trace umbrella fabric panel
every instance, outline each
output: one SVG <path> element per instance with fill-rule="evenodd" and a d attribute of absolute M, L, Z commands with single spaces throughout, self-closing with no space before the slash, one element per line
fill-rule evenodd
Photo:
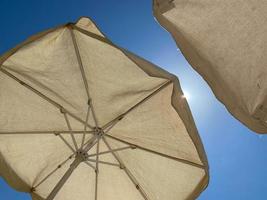
<path fill-rule="evenodd" d="M 196 0 L 188 1 L 176 0 L 172 1 L 164 0 L 162 1 L 154 0 L 154 14 L 161 25 L 169 31 L 173 36 L 181 50 L 189 62 L 203 77 L 208 83 L 219 100 L 226 105 L 227 109 L 238 119 L 254 131 L 261 133 L 267 133 L 267 102 L 266 93 L 267 85 L 266 81 L 267 75 L 266 71 L 267 35 L 267 28 L 266 24 L 267 18 L 267 4 L 265 0 L 247 1 L 240 0 L 236 1 L 229 0 L 225 1 Z"/>
<path fill-rule="evenodd" d="M 113 199 L 119 200 L 123 200 L 126 198 L 130 200 L 143 200 L 143 198 L 139 191 L 137 190 L 135 185 L 134 184 L 124 171 L 119 165 L 120 164 L 116 159 L 111 153 L 107 154 L 104 154 L 99 156 L 99 160 L 101 161 L 108 162 L 113 164 L 117 164 L 119 166 L 114 166 L 106 164 L 99 164 L 99 170 L 98 193 L 98 199 L 100 200 Z M 100 152 L 108 151 L 109 150 L 106 144 L 102 141 L 100 143 Z M 123 151 L 135 151 L 132 149 L 126 149 Z M 95 156 L 90 158 L 95 159 Z M 128 145 L 122 145 L 124 147 Z"/>
<path fill-rule="evenodd" d="M 122 120 L 110 131 L 109 135 L 138 146 L 145 148 L 176 158 L 182 159 L 193 162 L 202 166 L 203 164 L 194 145 L 182 121 L 176 111 L 171 105 L 171 97 L 174 85 L 170 84 L 156 95 L 152 97 L 130 113 Z"/>
<path fill-rule="evenodd" d="M 26 88 L 22 86 L 11 78 L 2 73 L 1 72 L 0 77 L 1 84 L 0 85 L 0 106 L 1 110 L 0 115 L 0 132 L 7 131 L 13 132 L 20 131 L 28 131 L 57 130 L 61 130 L 66 127 L 64 119 L 58 110 L 52 105 L 48 103 L 37 95 L 30 91 Z"/>
<path fill-rule="evenodd" d="M 82 17 L 76 22 L 78 23 L 74 24 L 82 30 L 84 30 L 88 32 L 93 33 L 100 36 L 105 37 L 100 31 L 96 25 L 89 19 L 86 17 Z"/>
<path fill-rule="evenodd" d="M 189 106 L 183 93 L 179 82 L 178 78 L 172 74 L 171 74 L 147 61 L 131 53 L 124 49 L 124 53 L 149 75 L 153 77 L 160 77 L 165 78 L 169 80 L 173 83 L 173 89 L 171 97 L 171 104 L 179 116 L 181 120 L 184 124 L 186 128 L 188 134 L 195 146 L 201 161 L 204 165 L 204 166 L 208 166 L 208 164 L 205 151 L 203 145 L 199 136 L 198 131 L 195 125 Z"/>
<path fill-rule="evenodd" d="M 28 134 L 21 135 L 1 135 L 0 139 L 1 161 L 2 159 L 1 168 L 1 174 L 8 182 L 10 184 L 16 188 L 25 192 L 30 192 L 32 187 L 36 185 L 41 181 L 52 171 L 64 160 L 68 158 L 72 153 L 64 144 L 61 140 L 57 138 L 53 135 L 41 134 L 36 135 Z M 51 176 L 48 182 L 50 185 L 45 182 L 49 186 L 48 189 L 52 187 L 50 180 L 54 178 L 57 180 L 64 171 L 58 176 Z M 42 195 L 44 191 L 40 190 L 37 186 L 36 192 Z M 20 179 L 24 181 L 23 185 L 19 185 Z M 9 169 L 12 169 L 13 173 L 9 173 Z M 9 168 L 5 168 L 6 165 Z M 62 167 L 59 171 L 63 169 Z M 67 164 L 63 166 L 67 166 Z"/>
<path fill-rule="evenodd" d="M 85 91 L 83 82 L 81 78 L 81 74 L 77 60 L 69 28 L 60 28 L 31 43 L 24 46 L 11 56 L 4 62 L 2 67 L 22 81 L 28 84 L 38 91 L 59 104 L 72 113 L 81 118 L 85 119 L 88 99 Z"/>
<path fill-rule="evenodd" d="M 202 168 L 200 168 L 186 164 L 164 157 L 139 149 L 137 149 L 130 151 L 125 151 L 117 152 L 117 156 L 122 160 L 125 166 L 137 181 L 140 187 L 145 193 L 149 199 L 165 199 L 172 200 L 183 199 L 187 199 L 192 191 L 192 188 L 199 183 L 205 176 L 205 170 Z M 117 148 L 123 146 L 122 144 L 112 139 L 107 139 L 108 143 L 114 148 Z"/>
<path fill-rule="evenodd" d="M 98 40 L 78 31 L 74 31 L 79 49 L 84 68 L 93 105 L 100 125 L 104 125 L 123 113 L 143 99 L 149 94 L 155 90 L 168 80 L 161 78 L 154 78 L 149 76 L 118 49 L 102 41 Z"/>

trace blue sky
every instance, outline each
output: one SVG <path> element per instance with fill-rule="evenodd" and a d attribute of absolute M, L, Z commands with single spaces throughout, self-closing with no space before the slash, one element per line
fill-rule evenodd
<path fill-rule="evenodd" d="M 76 21 L 81 16 L 88 16 L 95 20 L 103 32 L 115 43 L 141 56 L 171 72 L 177 75 L 180 80 L 182 87 L 189 97 L 189 103 L 197 126 L 206 150 L 210 166 L 210 173 L 211 177 L 209 187 L 202 194 L 198 200 L 262 200 L 267 199 L 267 136 L 261 136 L 254 133 L 248 129 L 230 115 L 222 104 L 218 102 L 205 82 L 190 66 L 177 48 L 174 42 L 170 36 L 153 18 L 151 6 L 152 4 L 151 0 L 41 0 L 27 0 L 23 1 L 19 0 L 0 0 L 0 11 L 1 24 L 0 35 L 0 52 L 1 54 L 24 40 L 29 36 L 36 33 L 63 23 Z M 0 178 L 0 200 L 30 200 L 29 195 L 17 192 L 12 189 Z"/>

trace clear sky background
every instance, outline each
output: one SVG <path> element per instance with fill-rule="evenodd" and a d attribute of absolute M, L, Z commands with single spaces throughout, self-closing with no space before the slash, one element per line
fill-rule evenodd
<path fill-rule="evenodd" d="M 152 13 L 152 4 L 151 0 L 34 0 L 0 0 L 0 17 L 1 21 L 0 36 L 0 52 L 1 54 L 8 50 L 32 35 L 39 32 L 66 22 L 74 22 L 81 16 L 88 16 L 94 20 L 105 34 L 116 44 L 129 50 L 141 56 L 178 76 L 180 80 L 184 92 L 187 93 L 189 104 L 206 150 L 210 166 L 210 183 L 208 188 L 202 194 L 198 200 L 263 200 L 267 199 L 267 135 L 258 135 L 249 130 L 230 115 L 222 104 L 216 99 L 204 80 L 192 69 L 176 46 L 169 34 L 154 20 Z M 0 177 L 0 200 L 30 200 L 30 195 L 17 192 L 12 189 Z"/>

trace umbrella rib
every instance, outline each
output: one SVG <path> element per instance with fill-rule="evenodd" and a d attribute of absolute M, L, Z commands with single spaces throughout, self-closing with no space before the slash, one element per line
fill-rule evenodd
<path fill-rule="evenodd" d="M 55 135 L 60 137 L 60 138 L 69 148 L 73 153 L 77 153 L 76 152 L 72 147 L 65 139 L 61 134 L 55 134 Z"/>
<path fill-rule="evenodd" d="M 73 156 L 77 153 L 73 154 L 75 153 L 72 154 L 68 157 L 69 158 L 59 164 L 56 169 L 55 169 L 49 173 L 46 177 L 33 187 L 34 189 L 38 187 L 40 185 L 52 175 L 60 168 L 65 164 L 66 164 L 67 161 L 73 158 Z M 84 146 L 86 145 L 85 143 Z"/>
<path fill-rule="evenodd" d="M 56 185 L 50 193 L 46 199 L 47 200 L 53 200 L 57 194 L 69 178 L 81 162 L 83 162 L 84 157 L 77 156 L 63 176 Z M 95 135 L 95 136 L 91 138 L 86 146 L 83 150 L 86 152 L 92 148 L 92 147 L 97 143 L 93 141 L 96 139 L 98 146 L 99 144 L 99 136 Z M 98 174 L 98 165 L 95 167 L 97 168 L 96 171 L 96 195 L 95 199 L 97 199 L 97 192 Z M 96 148 L 99 149 L 99 146 Z M 98 149 L 97 151 L 99 151 Z"/>
<path fill-rule="evenodd" d="M 76 157 L 75 159 L 63 176 L 56 185 L 53 189 L 48 196 L 46 200 L 53 200 L 59 191 L 63 186 L 81 162 L 84 162 L 81 159 L 81 157 Z M 96 135 L 91 138 L 84 144 L 85 148 L 83 149 L 85 152 L 89 151 L 97 142 L 99 145 L 98 141 L 98 137 L 100 137 Z M 96 143 L 94 140 L 97 138 Z M 98 169 L 95 171 L 98 172 Z"/>
<path fill-rule="evenodd" d="M 64 112 L 66 111 L 61 110 L 62 114 L 63 113 L 65 121 L 66 121 L 68 128 L 70 132 L 71 137 L 75 147 L 76 151 L 78 150 L 78 146 L 75 138 L 73 132 L 72 134 L 72 130 L 67 114 Z"/>
<path fill-rule="evenodd" d="M 33 187 L 34 190 L 43 183 L 51 176 L 64 165 L 68 162 L 67 161 L 73 158 L 74 154 L 73 154 L 70 156 L 65 160 L 58 165 L 57 168 L 56 168 L 53 170 L 46 176 L 38 183 L 34 186 Z"/>
<path fill-rule="evenodd" d="M 87 95 L 88 99 L 92 99 L 90 97 L 88 84 L 86 78 L 82 62 L 78 47 L 78 45 L 76 39 L 76 38 L 72 29 L 73 28 L 69 28 L 71 35 L 72 41 L 74 46 L 75 52 L 77 59 L 78 64 L 80 69 L 83 81 Z"/>
<path fill-rule="evenodd" d="M 8 131 L 4 132 L 2 131 L 1 130 L 0 135 L 3 134 L 3 135 L 6 134 L 6 135 L 13 134 L 60 134 L 58 133 L 63 134 L 69 134 L 70 132 L 71 131 L 62 131 L 58 130 L 60 131 L 16 131 L 12 132 Z M 93 134 L 93 131 L 79 131 L 75 130 L 71 132 L 73 133 L 74 134 L 84 134 L 84 132 L 87 134 Z"/>
<path fill-rule="evenodd" d="M 113 163 L 99 160 L 98 161 L 99 164 L 104 164 L 112 166 L 120 167 L 120 165 L 116 163 Z M 92 162 L 96 162 L 96 160 L 92 159 L 87 159 L 87 161 Z"/>
<path fill-rule="evenodd" d="M 84 131 L 82 139 L 81 148 L 84 144 L 86 132 L 86 128 L 87 128 L 86 124 L 88 124 L 88 122 L 90 111 L 90 107 L 88 104 L 88 107 L 86 117 L 84 128 Z"/>
<path fill-rule="evenodd" d="M 86 146 L 91 145 L 89 146 L 93 146 L 98 142 L 93 140 L 95 140 L 95 137 L 94 136 L 92 137 L 87 141 L 84 143 L 83 147 Z M 88 151 L 91 149 L 86 150 Z"/>
<path fill-rule="evenodd" d="M 98 128 L 98 123 L 93 106 L 92 105 L 92 100 L 90 96 L 88 83 L 86 77 L 83 64 L 82 61 L 79 49 L 75 35 L 73 31 L 73 27 L 71 26 L 69 26 L 69 28 L 71 35 L 72 41 L 74 46 L 75 52 L 77 59 L 80 70 L 82 77 L 85 88 L 87 95 L 88 99 L 88 103 L 91 107 L 92 113 L 95 123 L 95 124 Z"/>
<path fill-rule="evenodd" d="M 58 182 L 47 197 L 46 200 L 53 200 L 58 193 L 70 177 L 75 170 L 79 165 L 82 162 L 81 157 L 76 157 L 74 161 L 71 164 L 69 168 L 65 173 L 63 176 Z"/>
<path fill-rule="evenodd" d="M 109 123 L 111 124 L 105 127 L 107 128 L 101 128 L 106 131 L 104 132 L 107 133 L 120 121 L 123 117 L 110 121 L 113 123 Z"/>
<path fill-rule="evenodd" d="M 5 70 L 3 67 L 5 67 L 3 64 L 2 67 L 1 66 L 0 71 L 17 82 L 23 86 L 27 88 L 48 102 L 56 107 L 61 110 L 62 109 L 73 118 L 82 123 L 88 125 L 86 126 L 91 127 L 87 124 L 81 119 L 69 111 L 61 105 L 45 95 L 39 91 L 28 84 L 21 80 L 17 77 Z"/>
<path fill-rule="evenodd" d="M 136 145 L 118 138 L 114 136 L 112 136 L 108 134 L 104 135 L 110 138 L 125 144 L 132 145 L 133 145 L 137 148 L 154 154 L 168 158 L 182 163 L 190 165 L 196 167 L 203 169 L 206 169 L 206 167 L 200 164 L 195 163 L 184 159 L 175 157 L 165 154 L 152 150 L 151 149 L 145 148 L 141 146 Z"/>
<path fill-rule="evenodd" d="M 88 161 L 84 161 L 85 163 L 86 164 L 93 169 L 96 170 L 96 167 L 95 167 L 90 163 Z"/>
<path fill-rule="evenodd" d="M 103 42 L 116 48 L 118 49 L 120 49 L 116 46 L 110 41 L 104 37 L 91 32 L 87 31 L 83 29 L 82 29 L 74 24 L 69 25 L 74 29 L 75 29 L 80 32 L 99 41 Z"/>
<path fill-rule="evenodd" d="M 107 151 L 101 152 L 95 154 L 91 154 L 87 156 L 89 157 L 92 157 L 101 155 L 110 153 L 124 150 L 128 149 L 132 149 L 136 147 L 133 146 L 129 146 L 120 148 L 114 149 L 112 149 Z"/>
<path fill-rule="evenodd" d="M 126 174 L 135 186 L 136 188 L 140 193 L 145 200 L 149 200 L 148 196 L 147 195 L 136 179 L 132 174 L 126 167 L 123 162 L 117 154 L 114 153 L 116 152 L 112 152 L 112 153 L 114 157 L 118 162 L 120 164 L 120 168 L 124 170 Z M 104 136 L 103 138 L 102 138 L 106 146 L 107 146 L 109 150 L 112 150 L 111 146 L 109 144 L 106 140 Z"/>
<path fill-rule="evenodd" d="M 122 119 L 129 113 L 136 108 L 148 100 L 152 97 L 157 94 L 162 90 L 168 86 L 168 85 L 172 83 L 172 82 L 173 81 L 169 80 L 159 86 L 158 87 L 158 88 L 143 99 L 130 108 L 122 114 L 112 120 L 103 126 L 102 129 L 105 129 L 114 123 L 116 123 Z"/>
<path fill-rule="evenodd" d="M 96 158 L 96 167 L 95 174 L 96 172 L 95 177 L 95 200 L 97 200 L 98 194 L 98 182 L 99 166 L 99 143 L 100 139 L 98 137 L 97 142 L 97 144 L 96 155 L 97 153 Z"/>

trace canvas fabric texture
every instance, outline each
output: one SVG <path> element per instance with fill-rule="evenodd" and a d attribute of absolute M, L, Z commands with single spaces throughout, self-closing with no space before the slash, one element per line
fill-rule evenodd
<path fill-rule="evenodd" d="M 105 136 L 106 140 L 112 149 L 121 148 L 132 144 L 135 148 L 116 152 L 116 156 L 120 158 L 125 168 L 114 166 L 105 165 L 104 161 L 115 164 L 121 164 L 112 153 L 103 154 L 98 157 L 103 163 L 99 164 L 97 195 L 98 200 L 140 200 L 145 199 L 154 200 L 158 199 L 173 200 L 194 199 L 207 187 L 209 179 L 208 162 L 188 105 L 180 87 L 177 77 L 139 57 L 111 43 L 89 18 L 82 18 L 75 24 L 68 24 L 43 32 L 32 37 L 22 44 L 9 51 L 0 58 L 0 174 L 11 186 L 17 190 L 30 193 L 33 200 L 45 200 L 75 159 L 73 153 L 64 140 L 74 148 L 65 115 L 65 113 L 78 146 L 82 145 L 84 125 L 88 114 L 88 90 L 91 97 L 90 101 L 94 109 L 90 111 L 87 124 L 94 126 L 93 111 L 99 127 L 104 127 L 117 117 L 124 116 L 110 130 Z M 96 172 L 82 161 L 54 198 L 56 200 L 94 200 L 96 193 Z M 99 145 L 99 152 L 109 151 L 109 146 L 101 139 Z M 89 150 L 89 155 L 98 151 L 96 146 Z M 89 141 L 93 134 L 87 133 L 84 140 Z M 83 79 L 81 68 L 84 70 L 85 79 Z M 77 45 L 75 48 L 74 39 Z"/>
<path fill-rule="evenodd" d="M 218 99 L 225 105 L 229 112 L 249 128 L 259 133 L 267 133 L 267 56 L 267 2 L 263 0 L 191 0 L 154 0 L 154 14 L 159 23 L 168 31 L 171 33 L 181 51 L 191 65 L 207 82 Z"/>

